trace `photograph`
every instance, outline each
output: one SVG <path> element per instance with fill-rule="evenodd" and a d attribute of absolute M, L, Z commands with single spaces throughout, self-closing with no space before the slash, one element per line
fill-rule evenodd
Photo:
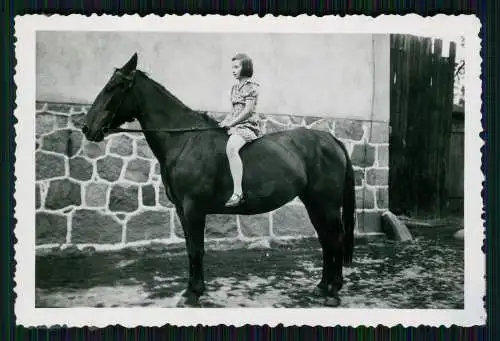
<path fill-rule="evenodd" d="M 18 18 L 16 25 L 17 44 L 16 161 L 16 316 L 27 325 L 48 324 L 88 325 L 239 324 L 380 325 L 469 325 L 485 323 L 486 315 L 482 299 L 485 294 L 482 211 L 480 57 L 479 23 L 470 16 L 441 16 L 433 18 L 387 16 L 378 20 L 368 17 L 323 18 L 301 17 L 288 21 L 275 17 L 249 17 L 244 22 L 235 17 L 173 17 L 52 16 L 35 15 Z"/>

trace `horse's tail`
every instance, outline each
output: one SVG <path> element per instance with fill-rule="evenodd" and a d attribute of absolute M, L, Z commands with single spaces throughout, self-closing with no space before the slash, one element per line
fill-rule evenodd
<path fill-rule="evenodd" d="M 342 216 L 342 221 L 345 233 L 343 240 L 344 245 L 343 260 L 343 265 L 348 265 L 352 263 L 354 248 L 354 234 L 356 215 L 355 179 L 354 171 L 350 157 L 343 143 L 339 139 L 335 138 L 342 148 L 344 152 L 346 160 L 346 164 L 345 179 L 343 193 Z"/>

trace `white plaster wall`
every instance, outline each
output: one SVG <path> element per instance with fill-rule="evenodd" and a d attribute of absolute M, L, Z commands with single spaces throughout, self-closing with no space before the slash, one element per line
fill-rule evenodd
<path fill-rule="evenodd" d="M 37 100 L 58 102 L 91 103 L 111 74 L 114 67 L 118 67 L 127 61 L 134 52 L 138 52 L 140 69 L 148 73 L 189 106 L 196 110 L 230 111 L 229 90 L 234 80 L 231 74 L 231 57 L 238 52 L 245 52 L 253 58 L 255 69 L 255 80 L 261 84 L 261 93 L 257 111 L 266 114 L 289 114 L 338 117 L 389 122 L 389 35 L 332 34 L 245 34 L 134 32 L 38 32 L 37 37 Z"/>

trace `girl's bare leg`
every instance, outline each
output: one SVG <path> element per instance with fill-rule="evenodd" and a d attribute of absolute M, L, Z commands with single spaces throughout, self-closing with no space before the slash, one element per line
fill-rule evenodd
<path fill-rule="evenodd" d="M 238 205 L 242 195 L 242 188 L 243 166 L 239 153 L 240 149 L 244 146 L 246 142 L 241 136 L 235 134 L 231 134 L 227 143 L 226 150 L 228 159 L 234 187 L 233 194 L 226 204 L 226 206 L 234 206 Z"/>

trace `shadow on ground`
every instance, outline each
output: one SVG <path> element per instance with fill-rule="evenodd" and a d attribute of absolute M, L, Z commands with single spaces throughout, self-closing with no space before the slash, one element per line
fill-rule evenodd
<path fill-rule="evenodd" d="M 36 307 L 131 307 L 135 306 L 172 307 L 176 305 L 187 280 L 187 259 L 184 249 L 170 250 L 169 246 L 161 245 L 105 253 L 89 252 L 58 253 L 36 256 Z M 421 235 L 412 242 L 403 244 L 384 240 L 367 242 L 357 245 L 353 265 L 344 269 L 345 284 L 341 292 L 342 307 L 363 308 L 405 308 L 463 309 L 463 272 L 464 262 L 463 241 L 456 240 L 449 234 L 441 235 L 433 233 L 429 236 Z M 321 275 L 321 253 L 317 239 L 307 239 L 259 249 L 245 250 L 207 251 L 205 258 L 205 277 L 207 285 L 207 291 L 200 303 L 204 307 L 323 307 L 323 298 L 314 296 L 312 292 Z"/>

